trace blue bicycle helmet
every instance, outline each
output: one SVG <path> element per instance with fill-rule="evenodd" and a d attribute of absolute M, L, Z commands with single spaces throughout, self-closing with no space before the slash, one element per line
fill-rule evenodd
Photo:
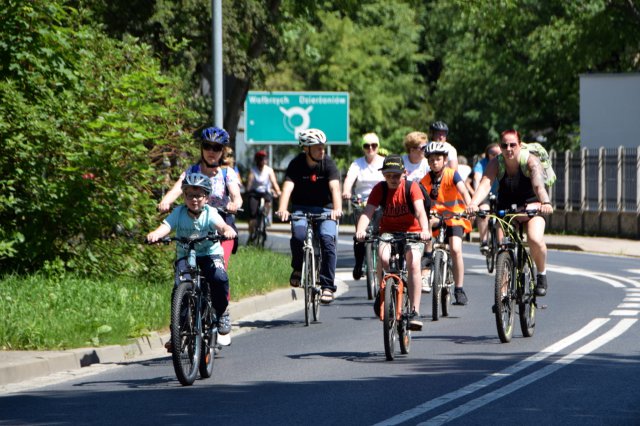
<path fill-rule="evenodd" d="M 211 179 L 207 176 L 197 172 L 192 173 L 188 173 L 183 180 L 181 188 L 184 193 L 186 187 L 195 187 L 202 188 L 205 192 L 207 196 L 211 194 L 212 188 Z"/>
<path fill-rule="evenodd" d="M 201 138 L 202 142 L 217 143 L 227 146 L 229 143 L 229 135 L 227 131 L 221 128 L 215 127 L 204 128 L 201 134 Z"/>

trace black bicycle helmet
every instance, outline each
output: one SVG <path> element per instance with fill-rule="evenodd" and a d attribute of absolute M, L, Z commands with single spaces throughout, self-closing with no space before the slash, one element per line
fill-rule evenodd
<path fill-rule="evenodd" d="M 447 135 L 449 131 L 447 124 L 442 121 L 436 121 L 432 123 L 431 123 L 429 127 L 430 132 L 441 131 L 445 132 Z"/>

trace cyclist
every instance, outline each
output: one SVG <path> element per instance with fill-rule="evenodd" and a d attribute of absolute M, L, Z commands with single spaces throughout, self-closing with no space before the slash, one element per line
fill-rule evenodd
<path fill-rule="evenodd" d="M 384 157 L 378 154 L 378 148 L 380 144 L 378 136 L 374 133 L 368 133 L 363 136 L 362 144 L 364 155 L 353 161 L 349 168 L 343 184 L 342 199 L 349 200 L 352 196 L 352 188 L 361 203 L 366 203 L 373 186 L 384 179 L 383 174 L 379 171 L 382 167 Z M 354 245 L 355 265 L 353 271 L 353 278 L 358 281 L 363 275 L 363 265 L 365 253 L 365 248 L 363 243 L 354 241 Z M 358 207 L 354 213 L 356 224 L 363 211 Z M 381 213 L 374 215 L 374 227 L 376 227 Z"/>
<path fill-rule="evenodd" d="M 322 292 L 320 299 L 321 303 L 332 303 L 337 288 L 334 283 L 337 260 L 336 246 L 337 234 L 337 222 L 342 213 L 339 172 L 333 160 L 324 154 L 327 141 L 325 133 L 318 129 L 307 129 L 299 133 L 298 139 L 303 152 L 293 159 L 287 167 L 277 214 L 283 221 L 287 221 L 291 214 L 288 209 L 289 200 L 293 214 L 310 213 L 318 214 L 327 213 L 331 219 L 318 221 L 318 232 L 322 255 L 322 262 L 320 266 L 320 281 Z M 299 287 L 301 282 L 301 272 L 303 260 L 303 247 L 307 223 L 306 219 L 297 219 L 292 222 L 292 236 L 290 243 L 292 255 L 290 283 L 291 287 Z"/>
<path fill-rule="evenodd" d="M 498 180 L 499 184 L 497 206 L 499 210 L 508 209 L 513 205 L 527 210 L 538 209 L 541 214 L 551 214 L 553 210 L 548 192 L 545 187 L 542 166 L 538 158 L 522 148 L 519 134 L 515 129 L 502 131 L 500 144 L 501 154 L 489 161 L 477 190 L 467 208 L 467 212 L 472 214 L 478 211 L 480 202 L 487 196 L 494 181 Z M 532 257 L 536 265 L 537 273 L 536 296 L 545 296 L 547 292 L 546 262 L 547 248 L 544 241 L 545 219 L 540 216 L 517 218 L 522 222 L 526 223 L 527 238 Z M 521 157 L 525 161 L 529 177 L 523 173 L 521 165 Z M 501 167 L 504 169 L 501 178 L 498 179 Z"/>
<path fill-rule="evenodd" d="M 426 147 L 424 153 L 428 160 L 431 170 L 421 181 L 429 193 L 432 208 L 440 214 L 447 212 L 455 214 L 464 213 L 466 207 L 471 200 L 465 184 L 458 172 L 453 168 L 446 166 L 448 155 L 448 146 L 442 142 L 430 142 Z M 465 218 L 449 218 L 445 220 L 447 227 L 447 237 L 453 263 L 453 275 L 455 284 L 454 295 L 457 305 L 466 305 L 469 301 L 463 288 L 464 278 L 464 263 L 462 253 L 462 242 L 464 234 L 471 232 L 471 223 Z M 439 219 L 432 217 L 432 227 L 438 224 Z M 430 247 L 426 250 L 431 251 Z"/>
<path fill-rule="evenodd" d="M 274 171 L 271 167 L 267 165 L 267 152 L 260 150 L 254 154 L 254 161 L 255 165 L 250 168 L 249 174 L 247 179 L 248 199 L 250 213 L 249 228 L 249 236 L 253 235 L 261 199 L 265 199 L 264 208 L 265 217 L 269 215 L 272 198 L 272 193 L 278 198 L 281 193 Z"/>
<path fill-rule="evenodd" d="M 417 131 L 406 134 L 404 140 L 404 146 L 407 153 L 402 156 L 403 162 L 405 166 L 407 180 L 414 180 L 419 181 L 429 170 L 428 162 L 425 159 L 422 151 L 428 140 L 427 134 Z"/>
<path fill-rule="evenodd" d="M 419 232 L 421 240 L 426 241 L 431 237 L 431 230 L 422 192 L 417 185 L 406 179 L 406 172 L 401 155 L 390 155 L 384 158 L 383 166 L 381 170 L 385 180 L 375 185 L 371 192 L 366 206 L 356 226 L 356 239 L 362 241 L 366 235 L 366 230 L 376 209 L 380 206 L 383 212 L 380 224 L 380 233 L 384 233 L 403 232 Z M 407 263 L 409 296 L 412 307 L 409 323 L 411 330 L 420 331 L 423 326 L 420 315 L 421 289 L 420 285 L 421 277 L 421 260 L 424 249 L 424 243 L 414 243 L 408 242 L 405 248 L 405 258 Z M 390 248 L 388 243 L 381 242 L 379 246 L 379 276 L 382 277 L 382 268 L 388 269 L 389 265 Z M 411 201 L 406 199 L 406 185 L 411 185 L 410 190 Z M 415 215 L 411 212 L 408 203 L 413 203 Z M 386 187 L 386 197 L 383 199 Z"/>
<path fill-rule="evenodd" d="M 446 123 L 442 121 L 436 121 L 431 123 L 429 127 L 430 141 L 440 142 L 444 143 L 448 150 L 448 162 L 447 166 L 455 170 L 459 169 L 458 168 L 458 157 L 457 150 L 447 141 L 449 129 Z"/>
<path fill-rule="evenodd" d="M 147 240 L 152 243 L 157 241 L 167 235 L 173 230 L 178 238 L 183 237 L 205 236 L 216 231 L 226 238 L 232 239 L 236 237 L 236 231 L 224 221 L 216 209 L 206 204 L 212 190 L 211 181 L 208 176 L 197 172 L 188 174 L 182 179 L 181 190 L 184 196 L 185 204 L 175 208 L 156 229 L 147 235 Z M 218 314 L 218 334 L 227 335 L 231 330 L 231 324 L 227 315 L 221 314 L 226 312 L 229 301 L 229 281 L 223 258 L 223 248 L 219 242 L 204 241 L 196 246 L 196 261 L 208 283 L 213 306 Z M 180 276 L 188 275 L 188 263 L 186 250 L 177 245 L 175 285 L 180 284 Z"/>
<path fill-rule="evenodd" d="M 485 149 L 485 156 L 476 163 L 473 170 L 474 174 L 474 180 L 473 184 L 474 190 L 478 188 L 481 179 L 488 163 L 491 160 L 500 154 L 500 148 L 498 143 L 490 143 Z M 478 229 L 480 241 L 480 252 L 485 256 L 489 250 L 487 243 L 488 225 L 488 218 L 484 218 L 476 217 L 476 222 Z M 485 199 L 479 202 L 479 208 L 482 210 L 488 210 L 490 207 L 489 202 L 489 198 L 485 196 Z M 490 193 L 497 194 L 498 186 L 498 182 L 495 180 L 490 189 Z"/>
<path fill-rule="evenodd" d="M 209 197 L 208 204 L 214 207 L 226 210 L 226 212 L 220 213 L 226 223 L 237 231 L 234 214 L 242 205 L 242 200 L 238 176 L 232 167 L 225 167 L 229 150 L 229 136 L 225 129 L 214 127 L 210 127 L 202 130 L 200 137 L 200 152 L 201 156 L 200 161 L 192 166 L 180 176 L 170 191 L 166 194 L 158 205 L 158 209 L 162 212 L 170 210 L 172 204 L 182 193 L 182 182 L 188 172 L 199 172 L 211 178 L 212 190 Z M 237 250 L 237 237 L 235 240 L 222 242 L 224 253 L 225 267 L 228 267 L 230 255 Z"/>

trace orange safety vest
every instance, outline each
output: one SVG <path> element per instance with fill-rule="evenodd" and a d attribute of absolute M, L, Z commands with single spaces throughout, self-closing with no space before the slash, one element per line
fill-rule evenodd
<path fill-rule="evenodd" d="M 463 198 L 455 184 L 453 179 L 455 171 L 451 168 L 445 167 L 442 174 L 437 199 L 432 201 L 432 209 L 441 214 L 446 211 L 458 214 L 465 212 L 465 203 Z M 471 232 L 472 228 L 470 221 L 465 218 L 458 219 L 452 218 L 444 220 L 448 226 L 462 226 L 465 234 Z M 431 193 L 432 185 L 431 173 L 427 173 L 421 181 L 427 192 Z"/>

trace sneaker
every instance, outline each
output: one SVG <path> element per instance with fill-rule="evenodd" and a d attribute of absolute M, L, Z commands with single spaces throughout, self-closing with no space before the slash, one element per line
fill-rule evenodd
<path fill-rule="evenodd" d="M 489 254 L 490 250 L 488 244 L 485 242 L 483 242 L 480 247 L 480 251 L 482 255 L 486 256 Z"/>
<path fill-rule="evenodd" d="M 290 286 L 293 287 L 300 287 L 301 283 L 301 271 L 297 271 L 293 270 L 290 276 Z"/>
<path fill-rule="evenodd" d="M 422 292 L 425 293 L 430 293 L 431 291 L 431 286 L 429 282 L 429 277 L 427 276 L 423 276 L 421 277 L 422 285 Z"/>
<path fill-rule="evenodd" d="M 423 326 L 423 324 L 421 320 L 420 319 L 420 315 L 415 310 L 410 314 L 409 319 L 409 330 L 416 331 L 421 331 Z"/>
<path fill-rule="evenodd" d="M 537 283 L 536 285 L 535 292 L 536 296 L 545 296 L 547 292 L 547 288 L 548 286 L 547 282 L 546 275 L 542 275 L 538 274 L 536 279 Z"/>
<path fill-rule="evenodd" d="M 232 328 L 228 311 L 225 311 L 225 313 L 219 317 L 217 324 L 218 332 L 221 335 L 226 335 L 230 333 Z"/>
<path fill-rule="evenodd" d="M 356 280 L 360 280 L 363 274 L 363 270 L 362 265 L 355 264 L 353 271 L 353 279 Z"/>
<path fill-rule="evenodd" d="M 454 293 L 454 294 L 456 300 L 455 304 L 458 305 L 467 305 L 468 303 L 468 299 L 465 292 L 462 288 L 455 288 Z"/>

